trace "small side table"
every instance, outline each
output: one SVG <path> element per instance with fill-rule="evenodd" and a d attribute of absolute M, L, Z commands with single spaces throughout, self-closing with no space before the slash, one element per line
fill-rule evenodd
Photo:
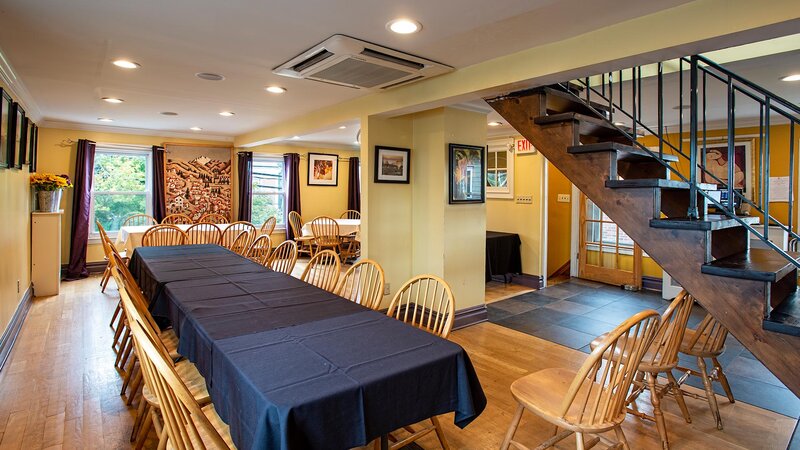
<path fill-rule="evenodd" d="M 61 267 L 61 225 L 63 210 L 56 212 L 33 212 L 31 223 L 31 259 L 32 265 L 31 278 L 36 296 L 47 296 L 58 295 L 60 291 Z"/>

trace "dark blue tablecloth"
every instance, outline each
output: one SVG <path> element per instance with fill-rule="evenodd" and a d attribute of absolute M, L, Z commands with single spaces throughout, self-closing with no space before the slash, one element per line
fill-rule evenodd
<path fill-rule="evenodd" d="M 152 305 L 162 304 L 180 337 L 179 351 L 196 364 L 206 380 L 216 409 L 231 429 L 232 438 L 239 449 L 343 449 L 363 445 L 382 434 L 435 415 L 455 411 L 455 423 L 463 428 L 482 412 L 487 402 L 468 356 L 460 346 L 412 327 L 283 274 L 273 272 L 217 246 L 162 247 L 138 248 L 130 261 L 141 284 L 149 286 Z M 228 270 L 240 262 L 246 262 L 238 272 Z"/>

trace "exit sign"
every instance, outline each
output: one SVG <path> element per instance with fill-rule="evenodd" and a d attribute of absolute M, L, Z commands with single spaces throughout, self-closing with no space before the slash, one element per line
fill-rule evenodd
<path fill-rule="evenodd" d="M 527 154 L 535 154 L 537 151 L 533 145 L 529 141 L 525 139 L 517 139 L 516 142 L 515 149 L 516 153 L 520 155 Z"/>

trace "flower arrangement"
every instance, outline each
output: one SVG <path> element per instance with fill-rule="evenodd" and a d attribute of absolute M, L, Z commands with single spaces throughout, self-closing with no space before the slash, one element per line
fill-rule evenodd
<path fill-rule="evenodd" d="M 45 173 L 35 173 L 30 175 L 30 185 L 37 191 L 54 191 L 74 187 L 68 175 L 64 174 L 60 175 Z"/>

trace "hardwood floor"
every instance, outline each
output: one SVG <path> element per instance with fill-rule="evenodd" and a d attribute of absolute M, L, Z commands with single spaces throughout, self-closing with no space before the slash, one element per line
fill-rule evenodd
<path fill-rule="evenodd" d="M 61 296 L 35 299 L 8 363 L 0 373 L 0 449 L 81 448 L 129 448 L 128 438 L 133 421 L 133 412 L 119 395 L 121 381 L 113 367 L 114 355 L 111 349 L 112 332 L 107 324 L 116 302 L 116 290 L 111 283 L 105 295 L 99 292 L 99 277 L 63 284 Z M 515 407 L 509 388 L 511 381 L 530 372 L 549 367 L 576 367 L 585 359 L 585 354 L 488 322 L 451 333 L 451 339 L 467 350 L 477 371 L 489 401 L 486 411 L 463 431 L 452 425 L 452 413 L 441 418 L 451 447 L 462 449 L 498 449 Z M 785 449 L 796 420 L 742 403 L 730 404 L 720 398 L 720 407 L 726 430 L 716 431 L 705 402 L 687 399 L 693 419 L 692 425 L 683 422 L 673 401 L 667 400 L 663 402 L 673 449 L 721 449 L 726 448 Z M 655 424 L 629 418 L 623 427 L 633 449 L 654 449 L 659 447 Z M 551 427 L 541 420 L 526 412 L 516 438 L 533 446 L 550 436 Z M 434 435 L 428 435 L 418 443 L 425 448 L 439 448 Z M 556 448 L 574 448 L 574 439 L 570 438 Z M 640 408 L 647 411 L 649 399 L 642 395 Z M 152 438 L 146 447 L 156 448 Z"/>

